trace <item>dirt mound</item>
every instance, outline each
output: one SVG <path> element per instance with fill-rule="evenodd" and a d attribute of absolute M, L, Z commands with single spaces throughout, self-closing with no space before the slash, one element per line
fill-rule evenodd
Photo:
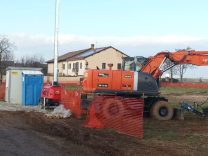
<path fill-rule="evenodd" d="M 73 118 L 69 119 L 49 119 L 39 113 L 27 113 L 22 116 L 26 115 L 29 116 L 26 121 L 31 126 L 38 131 L 44 132 L 48 134 L 63 137 L 81 146 L 87 146 L 93 149 L 97 154 L 102 155 L 123 155 L 125 151 L 122 149 L 118 149 L 114 147 L 112 143 L 117 141 L 120 135 L 113 132 L 112 131 L 98 130 L 87 129 L 82 127 L 83 123 L 83 120 L 78 120 Z"/>
<path fill-rule="evenodd" d="M 45 152 L 45 150 L 50 151 L 45 155 L 56 155 L 58 151 L 60 155 L 110 155 L 114 156 L 150 155 L 192 155 L 190 154 L 199 155 L 205 155 L 208 148 L 208 125 L 207 121 L 202 121 L 197 119 L 193 119 L 190 121 L 172 121 L 164 122 L 147 119 L 145 119 L 145 135 L 144 139 L 138 139 L 119 134 L 110 130 L 99 130 L 87 129 L 82 127 L 84 120 L 78 120 L 73 118 L 65 119 L 51 119 L 44 116 L 44 114 L 35 112 L 0 112 L 0 131 L 2 138 L 6 132 L 11 133 L 12 142 L 17 142 L 18 146 L 25 145 L 41 144 L 41 147 L 37 146 L 36 148 L 28 146 L 27 148 L 28 152 L 34 151 Z M 17 141 L 20 137 L 25 139 L 29 139 L 29 143 L 24 141 L 20 143 Z M 19 156 L 22 154 L 20 150 Z M 1 132 L 4 129 L 4 133 Z M 8 134 L 6 134 L 8 138 Z"/>

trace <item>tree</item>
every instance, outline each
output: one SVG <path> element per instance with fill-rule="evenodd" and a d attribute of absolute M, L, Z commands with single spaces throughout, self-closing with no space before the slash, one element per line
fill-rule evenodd
<path fill-rule="evenodd" d="M 8 38 L 4 37 L 0 37 L 0 84 L 2 81 L 3 76 L 6 72 L 6 68 L 14 63 L 13 58 L 13 52 L 14 44 L 10 42 Z"/>
<path fill-rule="evenodd" d="M 170 75 L 171 82 L 173 82 L 173 76 L 178 74 L 180 78 L 180 81 L 183 82 L 184 75 L 187 70 L 187 69 L 194 68 L 194 66 L 190 64 L 179 64 L 169 69 L 168 72 Z M 171 66 L 172 64 L 173 66 L 173 62 L 171 62 L 168 58 L 165 62 L 165 63 L 164 67 L 166 68 Z M 190 49 L 192 48 L 188 47 L 185 49 L 176 49 L 176 51 L 177 51 L 192 50 Z"/>
<path fill-rule="evenodd" d="M 43 57 L 42 56 L 38 56 L 34 55 L 35 56 L 24 56 L 20 58 L 21 59 L 15 62 L 16 66 L 27 67 L 29 67 L 42 68 L 42 72 L 45 74 L 47 73 L 47 64 L 46 66 L 45 61 Z"/>
<path fill-rule="evenodd" d="M 177 74 L 177 72 L 178 72 L 176 67 L 174 66 L 167 71 L 170 75 L 170 81 L 173 82 L 173 76 Z M 165 69 L 171 67 L 173 65 L 173 61 L 172 63 L 168 58 L 164 63 L 163 69 L 164 67 Z"/>
<path fill-rule="evenodd" d="M 187 65 L 177 65 L 178 71 L 180 78 L 180 82 L 183 82 L 184 75 L 187 70 L 187 69 L 194 68 L 194 66 L 189 64 L 185 64 Z"/>
<path fill-rule="evenodd" d="M 180 64 L 176 66 L 178 73 L 180 77 L 180 82 L 183 82 L 184 75 L 187 70 L 187 69 L 194 68 L 194 66 L 190 64 Z M 191 49 L 192 48 L 188 47 L 185 49 L 176 49 L 176 51 L 191 50 Z"/>

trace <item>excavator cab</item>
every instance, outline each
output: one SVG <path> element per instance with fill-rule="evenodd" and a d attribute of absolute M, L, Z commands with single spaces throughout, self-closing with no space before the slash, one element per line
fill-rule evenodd
<path fill-rule="evenodd" d="M 124 57 L 123 60 L 123 70 L 127 71 L 131 70 L 129 71 L 140 71 L 142 67 L 146 65 L 148 61 L 148 58 L 146 58 L 142 56 L 138 56 L 134 57 Z"/>

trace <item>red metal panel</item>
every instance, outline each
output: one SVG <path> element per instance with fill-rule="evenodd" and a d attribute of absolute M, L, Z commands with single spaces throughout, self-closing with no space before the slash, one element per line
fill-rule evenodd
<path fill-rule="evenodd" d="M 134 84 L 134 72 L 130 71 L 123 71 L 122 74 L 122 82 L 121 86 L 122 90 L 133 90 Z"/>
<path fill-rule="evenodd" d="M 104 90 L 111 90 L 112 88 L 112 70 L 94 70 L 93 73 L 93 88 Z"/>
<path fill-rule="evenodd" d="M 121 90 L 121 86 L 122 72 L 121 70 L 115 70 L 113 71 L 112 82 L 112 90 Z"/>
<path fill-rule="evenodd" d="M 93 70 L 87 70 L 85 73 L 85 77 L 82 84 L 83 86 L 83 90 L 87 92 L 91 92 L 93 89 L 94 91 L 93 86 L 93 76 L 92 78 L 93 74 Z"/>
<path fill-rule="evenodd" d="M 134 80 L 134 72 L 130 71 L 112 70 L 89 70 L 86 72 L 86 76 L 83 81 L 83 90 L 86 92 L 91 92 L 95 90 L 133 90 Z"/>

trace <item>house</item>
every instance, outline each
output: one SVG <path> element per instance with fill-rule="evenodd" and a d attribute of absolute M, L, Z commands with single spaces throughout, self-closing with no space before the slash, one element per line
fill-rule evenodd
<path fill-rule="evenodd" d="M 115 48 L 111 46 L 106 47 L 96 48 L 95 49 L 94 44 L 91 44 L 91 47 L 86 49 L 75 51 L 69 52 L 63 55 L 58 57 L 58 63 L 59 75 L 68 76 L 83 76 L 86 69 L 108 69 L 108 64 L 113 64 L 112 70 L 113 69 L 121 69 L 122 67 L 122 58 L 127 56 L 127 55 Z M 48 68 L 48 74 L 51 75 L 53 74 L 53 68 L 54 60 L 49 60 L 48 62 L 47 60 Z"/>

